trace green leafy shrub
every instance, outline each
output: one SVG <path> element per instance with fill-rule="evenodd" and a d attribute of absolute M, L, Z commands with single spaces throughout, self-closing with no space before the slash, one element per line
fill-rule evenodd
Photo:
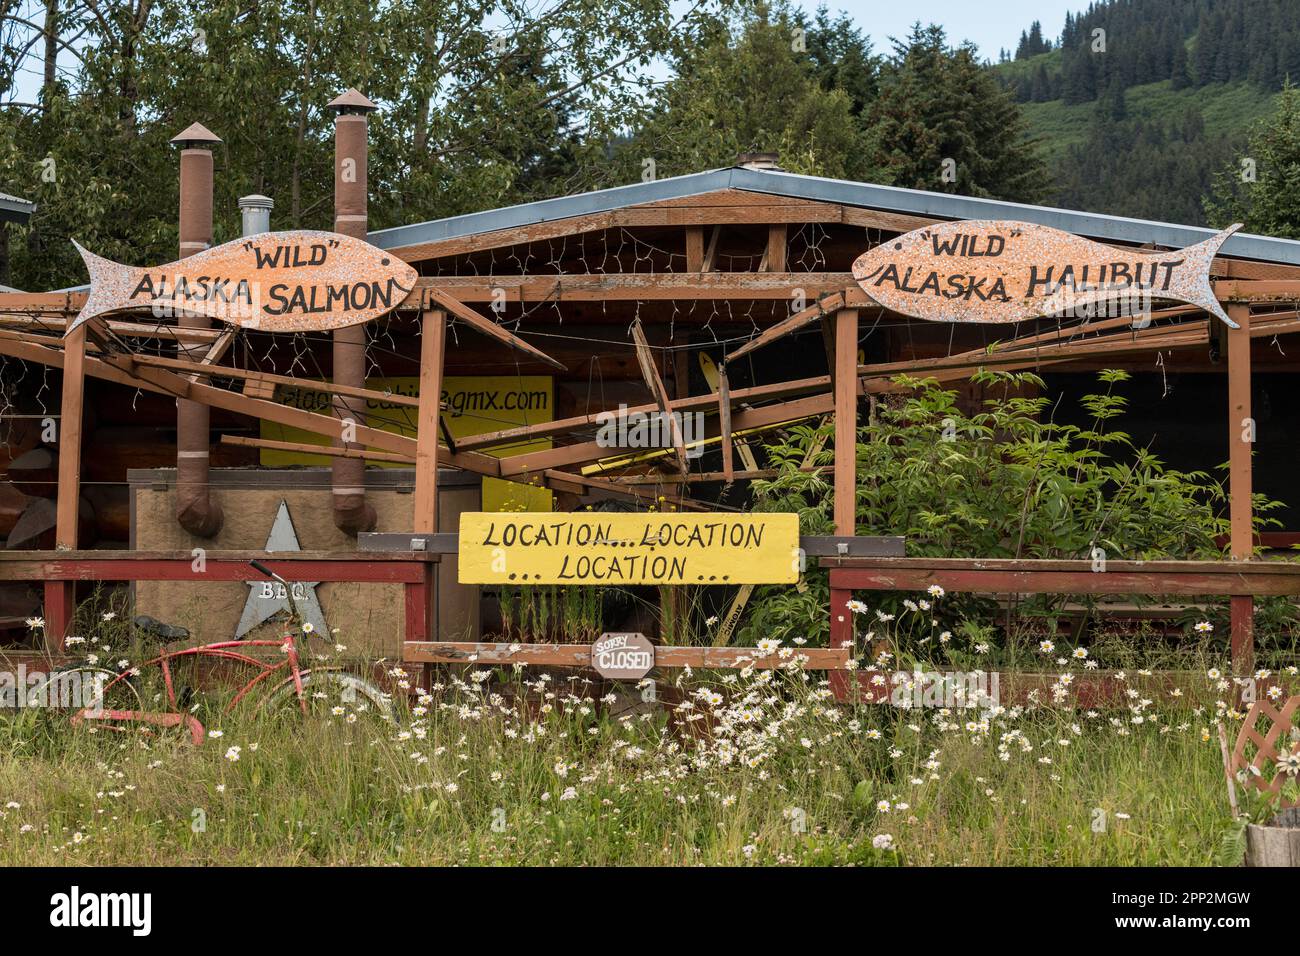
<path fill-rule="evenodd" d="M 1224 487 L 1208 472 L 1173 470 L 1117 426 L 1127 400 L 1116 390 L 1130 375 L 1110 369 L 1098 374 L 1102 389 L 1079 400 L 1091 419 L 1086 427 L 1054 422 L 1052 399 L 1018 394 L 1024 387 L 1045 385 L 1033 372 L 980 371 L 971 380 L 1001 394 L 985 401 L 982 412 L 963 414 L 956 392 L 928 379 L 897 377 L 901 392 L 882 396 L 858 435 L 856 514 L 860 535 L 905 535 L 908 556 L 1115 560 L 1210 559 L 1224 556 L 1215 539 L 1229 531 Z M 831 424 L 795 426 L 766 450 L 780 474 L 755 484 L 757 510 L 798 512 L 804 534 L 833 534 L 833 489 L 830 475 L 802 469 L 810 448 L 827 437 Z M 809 567 L 803 591 L 771 587 L 760 592 L 744 637 L 826 637 L 828 588 L 825 572 Z M 993 614 L 992 602 L 965 595 L 950 595 L 944 606 L 953 621 Z M 1048 612 L 1068 596 L 1043 596 L 1025 602 L 1021 610 Z M 1255 495 L 1256 527 L 1278 523 L 1265 516 L 1279 504 Z M 902 595 L 876 594 L 872 605 L 895 611 Z M 831 465 L 832 449 L 814 453 L 811 464 Z"/>

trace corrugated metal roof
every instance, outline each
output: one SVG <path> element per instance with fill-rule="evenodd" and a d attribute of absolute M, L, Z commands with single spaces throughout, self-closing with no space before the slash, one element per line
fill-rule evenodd
<path fill-rule="evenodd" d="M 0 192 L 0 220 L 9 221 L 26 221 L 35 207 L 35 203 L 21 198 Z"/>
<path fill-rule="evenodd" d="M 791 198 L 824 202 L 943 219 L 1011 219 L 1035 223 L 1100 240 L 1181 248 L 1203 241 L 1216 233 L 1213 229 L 1032 205 L 795 174 L 784 171 L 733 167 L 596 191 L 370 232 L 369 241 L 382 248 L 399 248 L 557 220 L 731 188 Z M 1237 233 L 1220 250 L 1224 256 L 1300 266 L 1300 241 Z"/>

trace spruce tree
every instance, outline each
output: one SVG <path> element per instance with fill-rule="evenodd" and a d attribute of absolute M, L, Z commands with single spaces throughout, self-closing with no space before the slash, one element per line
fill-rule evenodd
<path fill-rule="evenodd" d="M 1032 202 L 1043 198 L 1046 184 L 1045 166 L 1017 103 L 978 60 L 974 46 L 967 44 L 951 49 L 941 26 L 916 27 L 905 42 L 896 42 L 895 53 L 882 70 L 881 92 L 870 112 L 870 123 L 878 138 L 880 161 L 895 184 L 905 187 Z M 955 171 L 955 182 L 944 175 Z"/>
<path fill-rule="evenodd" d="M 1249 232 L 1300 240 L 1300 89 L 1287 83 L 1279 95 L 1276 113 L 1253 126 L 1244 156 L 1226 164 L 1215 178 L 1212 191 L 1205 201 L 1205 210 L 1211 223 L 1220 229 L 1233 222 L 1243 222 Z"/>
<path fill-rule="evenodd" d="M 1191 86 L 1192 80 L 1189 71 L 1189 60 L 1184 42 L 1178 38 L 1173 51 L 1173 59 L 1170 76 L 1172 88 L 1177 91 Z"/>

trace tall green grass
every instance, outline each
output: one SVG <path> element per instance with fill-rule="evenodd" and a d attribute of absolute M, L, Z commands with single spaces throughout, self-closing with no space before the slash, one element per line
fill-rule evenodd
<path fill-rule="evenodd" d="M 1046 705 L 981 712 L 834 706 L 817 677 L 789 669 L 683 677 L 679 690 L 687 705 L 654 704 L 620 699 L 596 700 L 581 681 L 469 669 L 399 706 L 391 723 L 343 704 L 309 720 L 260 717 L 250 708 L 225 716 L 215 702 L 200 704 L 198 714 L 217 736 L 194 748 L 175 735 L 71 728 L 64 713 L 26 711 L 0 717 L 0 863 L 7 865 L 86 864 L 514 864 L 1203 865 L 1212 863 L 1228 814 L 1213 722 L 1224 708 L 1211 685 L 1202 701 L 1167 698 L 1146 703 L 1141 689 L 1127 706 L 1102 714 Z"/>

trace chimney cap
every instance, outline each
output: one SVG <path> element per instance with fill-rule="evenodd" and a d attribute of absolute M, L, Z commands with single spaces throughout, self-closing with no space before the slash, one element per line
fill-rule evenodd
<path fill-rule="evenodd" d="M 755 151 L 738 154 L 734 165 L 750 169 L 772 169 L 777 170 L 781 169 L 779 162 L 779 152 L 761 152 Z"/>
<path fill-rule="evenodd" d="M 237 200 L 238 208 L 243 209 L 271 209 L 275 206 L 273 198 L 258 194 L 251 194 L 241 197 Z"/>
<path fill-rule="evenodd" d="M 170 142 L 183 146 L 201 146 L 219 144 L 223 141 L 214 134 L 201 124 L 196 122 L 172 138 Z"/>
<path fill-rule="evenodd" d="M 339 113 L 368 113 L 379 109 L 374 103 L 354 88 L 349 88 L 347 91 L 329 102 L 327 106 Z"/>

